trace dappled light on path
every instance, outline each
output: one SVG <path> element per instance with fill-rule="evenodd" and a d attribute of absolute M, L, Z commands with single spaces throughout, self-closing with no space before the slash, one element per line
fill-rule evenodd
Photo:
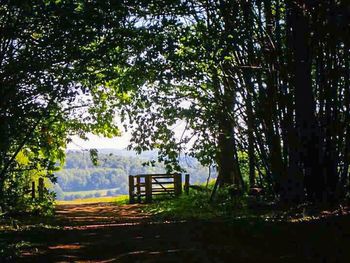
<path fill-rule="evenodd" d="M 92 203 L 94 204 L 66 205 L 61 205 L 57 206 L 56 214 L 59 219 L 66 221 L 68 225 L 100 225 L 113 224 L 123 222 L 135 222 L 147 220 L 149 218 L 149 214 L 142 212 L 142 206 L 137 204 L 131 205 L 116 205 L 112 203 Z"/>
<path fill-rule="evenodd" d="M 81 249 L 83 247 L 80 245 L 75 244 L 71 244 L 69 245 L 60 245 L 48 247 L 48 249 L 53 250 L 58 249 L 73 250 Z"/>
<path fill-rule="evenodd" d="M 227 221 L 220 220 L 200 221 L 159 221 L 143 211 L 143 205 L 118 205 L 111 203 L 95 203 L 97 204 L 58 205 L 56 219 L 59 226 L 47 229 L 35 228 L 16 233 L 16 238 L 32 245 L 21 250 L 21 257 L 15 262 L 202 262 L 267 262 L 312 262 L 323 259 L 331 259 L 335 255 L 345 257 L 350 256 L 346 246 L 350 240 L 350 226 L 346 217 L 333 218 L 329 221 L 315 223 L 307 222 L 298 224 L 294 223 L 278 223 L 247 220 L 243 219 Z M 331 237 L 332 243 L 328 243 Z"/>

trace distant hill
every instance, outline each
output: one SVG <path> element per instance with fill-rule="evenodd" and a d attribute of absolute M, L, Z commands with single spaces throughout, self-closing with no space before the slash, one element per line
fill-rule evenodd
<path fill-rule="evenodd" d="M 99 153 L 104 154 L 111 154 L 119 156 L 130 157 L 138 157 L 148 159 L 157 158 L 157 151 L 146 151 L 139 154 L 138 155 L 136 151 L 134 151 L 123 149 L 104 148 L 100 149 L 97 149 Z M 83 151 L 73 150 L 68 150 L 67 153 L 72 153 L 81 152 Z"/>
<path fill-rule="evenodd" d="M 105 195 L 119 195 L 128 193 L 128 175 L 140 174 L 165 173 L 164 165 L 156 162 L 154 166 L 145 166 L 144 163 L 148 161 L 157 159 L 157 152 L 153 151 L 145 152 L 140 155 L 133 151 L 110 149 L 98 149 L 99 154 L 99 162 L 98 166 L 94 166 L 90 159 L 90 152 L 83 151 L 71 150 L 67 151 L 66 162 L 63 169 L 56 173 L 57 179 L 57 184 L 53 187 L 58 199 L 70 200 L 79 198 L 90 197 Z M 201 166 L 197 160 L 191 157 L 181 158 L 180 162 L 182 166 L 190 175 L 190 179 L 191 183 L 202 183 L 206 181 L 208 176 L 208 168 Z M 213 176 L 216 173 L 212 172 Z"/>

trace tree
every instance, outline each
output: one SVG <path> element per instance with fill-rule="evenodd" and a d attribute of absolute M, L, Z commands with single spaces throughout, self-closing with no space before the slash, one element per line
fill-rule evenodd
<path fill-rule="evenodd" d="M 233 77 L 229 73 L 231 62 L 232 43 L 242 35 L 238 28 L 235 32 L 229 32 L 230 25 L 226 25 L 224 7 L 213 2 L 205 3 L 198 1 L 188 1 L 186 14 L 182 14 L 182 19 L 159 24 L 154 33 L 161 31 L 150 53 L 157 53 L 151 62 L 147 52 L 144 58 L 144 64 L 150 63 L 152 68 L 159 68 L 155 73 L 155 78 L 149 79 L 145 86 L 140 88 L 134 102 L 128 109 L 131 127 L 136 124 L 133 141 L 135 150 L 141 150 L 157 148 L 161 151 L 160 160 L 164 160 L 170 165 L 176 163 L 179 153 L 185 149 L 185 144 L 192 139 L 194 144 L 189 154 L 195 156 L 201 160 L 202 164 L 210 164 L 214 162 L 218 165 L 220 185 L 235 184 L 242 189 L 243 181 L 238 165 L 236 139 L 236 117 L 235 112 L 238 108 L 237 95 L 238 88 Z M 185 129 L 182 137 L 177 141 L 171 127 L 181 120 L 185 122 Z M 176 165 L 174 169 L 180 169 Z"/>
<path fill-rule="evenodd" d="M 0 43 L 0 93 L 1 97 L 0 106 L 0 199 L 6 207 L 5 195 L 9 188 L 8 180 L 15 172 L 18 177 L 26 176 L 18 170 L 17 156 L 22 150 L 31 159 L 25 169 L 37 169 L 38 163 L 51 174 L 58 159 L 62 162 L 69 134 L 77 133 L 84 137 L 85 132 L 89 131 L 106 136 L 119 135 L 119 130 L 114 121 L 115 109 L 106 105 L 106 94 L 97 86 L 104 71 L 109 71 L 110 59 L 101 56 L 104 39 L 122 39 L 129 25 L 125 21 L 128 11 L 127 5 L 117 4 L 112 1 L 83 2 L 73 0 L 69 1 L 8 1 L 1 4 L 0 11 L 1 28 Z M 124 64 L 127 57 L 121 58 L 114 52 L 114 59 Z M 111 96 L 123 96 L 123 91 L 115 91 Z M 93 66 L 99 63 L 102 68 L 97 72 Z M 113 49 L 120 47 L 120 42 L 114 41 Z"/>
<path fill-rule="evenodd" d="M 117 135 L 119 131 L 114 122 L 115 114 L 120 111 L 125 125 L 133 131 L 132 148 L 138 151 L 159 149 L 159 160 L 164 162 L 168 170 L 181 170 L 178 160 L 182 152 L 196 157 L 205 165 L 215 164 L 219 173 L 218 185 L 235 184 L 236 188 L 244 189 L 239 152 L 246 152 L 249 157 L 250 186 L 258 183 L 283 202 L 299 202 L 306 198 L 311 201 L 335 201 L 345 194 L 349 181 L 348 171 L 350 142 L 349 114 L 349 41 L 346 36 L 349 32 L 345 1 L 294 1 L 272 0 L 247 1 L 243 0 L 221 1 L 206 0 L 172 1 L 102 1 L 86 2 L 73 0 L 68 1 L 45 1 L 33 3 L 29 1 L 10 1 L 0 7 L 2 26 L 0 57 L 1 90 L 0 119 L 0 196 L 7 191 L 6 181 L 17 168 L 16 157 L 22 149 L 31 157 L 30 166 L 38 169 L 37 163 L 49 171 L 53 171 L 55 161 L 62 157 L 68 134 L 79 133 L 82 137 L 88 131 L 107 136 Z M 172 129 L 180 123 L 184 123 L 183 133 L 178 136 Z"/>
<path fill-rule="evenodd" d="M 238 183 L 241 179 L 237 154 L 239 150 L 248 151 L 250 158 L 250 181 L 253 186 L 256 169 L 271 192 L 282 201 L 290 203 L 303 201 L 304 197 L 311 201 L 331 201 L 345 187 L 348 168 L 348 127 L 346 113 L 348 97 L 348 43 L 343 34 L 349 31 L 349 25 L 345 23 L 344 3 L 333 1 L 318 3 L 311 1 L 266 1 L 186 1 L 186 12 L 180 14 L 173 11 L 163 16 L 175 15 L 179 19 L 168 23 L 162 23 L 154 17 L 148 16 L 153 23 L 149 29 L 157 38 L 149 45 L 153 48 L 139 57 L 140 65 L 151 78 L 139 89 L 139 94 L 129 108 L 131 128 L 137 127 L 134 131 L 134 148 L 140 150 L 160 148 L 161 158 L 173 163 L 185 148 L 184 144 L 189 141 L 193 142 L 190 152 L 204 163 L 217 163 L 220 183 Z M 183 120 L 187 129 L 178 140 L 171 129 L 179 120 Z M 342 177 L 343 187 L 339 182 Z"/>

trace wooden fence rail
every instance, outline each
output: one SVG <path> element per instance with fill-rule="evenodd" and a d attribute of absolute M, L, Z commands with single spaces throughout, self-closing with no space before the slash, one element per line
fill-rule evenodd
<path fill-rule="evenodd" d="M 145 202 L 148 203 L 152 202 L 153 196 L 166 195 L 171 197 L 175 197 L 181 195 L 182 191 L 182 175 L 179 173 L 172 174 L 149 174 L 129 175 L 129 201 L 131 204 L 136 202 L 140 203 L 144 197 Z M 186 185 L 189 185 L 189 175 L 186 175 L 185 180 L 185 192 L 189 191 L 188 190 L 188 186 L 186 189 Z"/>
<path fill-rule="evenodd" d="M 41 201 L 43 199 L 44 195 L 44 191 L 45 187 L 44 184 L 44 180 L 43 178 L 39 178 L 38 181 L 38 185 L 36 190 L 36 182 L 34 181 L 31 182 L 31 188 L 25 191 L 25 193 L 30 194 L 31 194 L 31 198 L 34 199 L 36 198 L 36 192 L 38 193 L 38 197 Z"/>

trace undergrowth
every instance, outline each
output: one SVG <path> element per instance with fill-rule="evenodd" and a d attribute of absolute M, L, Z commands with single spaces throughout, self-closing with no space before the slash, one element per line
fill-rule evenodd
<path fill-rule="evenodd" d="M 22 249 L 33 246 L 32 245 L 32 244 L 28 242 L 20 241 L 15 243 L 9 244 L 5 241 L 0 239 L 0 262 L 6 261 L 11 262 L 13 262 L 14 258 L 18 257 L 20 254 L 21 249 Z"/>
<path fill-rule="evenodd" d="M 191 189 L 188 195 L 184 194 L 177 198 L 171 199 L 155 199 L 153 203 L 145 206 L 145 211 L 150 213 L 156 217 L 165 219 L 169 218 L 174 219 L 207 219 L 231 217 L 240 217 L 248 215 L 249 211 L 247 205 L 247 196 L 232 198 L 229 194 L 227 189 L 219 189 L 214 198 L 210 203 L 211 187 L 207 189 L 203 188 L 202 191 Z"/>
<path fill-rule="evenodd" d="M 211 188 L 201 191 L 191 189 L 189 195 L 184 194 L 178 198 L 170 199 L 155 199 L 154 202 L 145 206 L 144 210 L 160 220 L 188 220 L 230 219 L 248 219 L 253 220 L 257 219 L 265 221 L 276 222 L 297 222 L 314 221 L 333 216 L 345 215 L 350 214 L 350 205 L 346 204 L 330 207 L 321 206 L 316 204 L 304 203 L 297 204 L 293 206 L 284 206 L 268 198 L 258 198 L 246 195 L 238 197 L 232 197 L 229 193 L 229 188 L 219 189 L 214 198 L 210 203 Z"/>

